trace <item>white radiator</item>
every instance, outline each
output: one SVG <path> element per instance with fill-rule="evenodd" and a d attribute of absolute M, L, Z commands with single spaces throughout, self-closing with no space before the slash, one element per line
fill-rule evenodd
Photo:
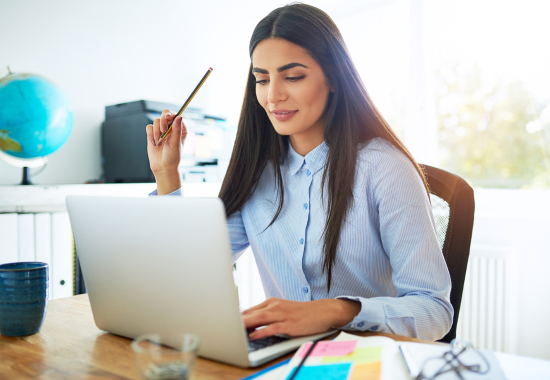
<path fill-rule="evenodd" d="M 457 338 L 469 340 L 477 349 L 488 349 L 511 353 L 517 353 L 517 319 L 518 315 L 517 272 L 516 256 L 514 250 L 506 247 L 472 246 L 470 253 L 461 306 L 457 327 Z"/>
<path fill-rule="evenodd" d="M 54 212 L 52 213 L 0 213 L 0 264 L 4 263 L 24 261 L 35 261 L 44 262 L 49 265 L 49 298 L 54 299 L 72 296 L 74 292 L 74 247 L 71 226 L 67 212 Z"/>

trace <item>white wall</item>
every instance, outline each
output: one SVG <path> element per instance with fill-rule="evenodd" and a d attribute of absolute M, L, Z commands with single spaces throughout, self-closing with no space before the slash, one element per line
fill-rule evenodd
<path fill-rule="evenodd" d="M 550 304 L 548 294 L 550 286 L 550 277 L 547 272 L 550 267 L 550 191 L 522 190 L 510 190 L 474 189 L 476 208 L 472 241 L 472 246 L 484 246 L 512 248 L 516 255 L 518 282 L 518 296 L 517 354 L 537 357 L 550 360 L 550 326 L 548 322 L 550 315 Z"/>

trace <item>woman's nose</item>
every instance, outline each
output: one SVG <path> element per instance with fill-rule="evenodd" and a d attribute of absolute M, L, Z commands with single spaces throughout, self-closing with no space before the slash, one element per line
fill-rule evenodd
<path fill-rule="evenodd" d="M 282 101 L 286 100 L 287 97 L 284 90 L 284 86 L 280 86 L 282 85 L 276 81 L 270 81 L 269 87 L 268 98 L 268 102 L 275 104 Z"/>

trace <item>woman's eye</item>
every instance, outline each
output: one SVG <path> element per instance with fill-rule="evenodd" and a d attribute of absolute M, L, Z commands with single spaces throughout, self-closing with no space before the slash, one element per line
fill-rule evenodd
<path fill-rule="evenodd" d="M 294 82 L 302 79 L 305 78 L 305 75 L 297 77 L 287 77 L 286 79 L 292 82 Z"/>
<path fill-rule="evenodd" d="M 305 75 L 301 75 L 303 76 L 295 77 L 287 77 L 286 79 L 290 81 L 290 82 L 294 82 L 302 79 L 305 78 Z M 270 80 L 257 80 L 255 84 L 264 85 Z"/>

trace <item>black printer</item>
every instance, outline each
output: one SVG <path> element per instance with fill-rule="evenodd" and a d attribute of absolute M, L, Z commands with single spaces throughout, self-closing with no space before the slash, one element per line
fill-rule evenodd
<path fill-rule="evenodd" d="M 176 113 L 181 107 L 173 104 L 144 100 L 139 100 L 105 107 L 105 120 L 102 124 L 101 142 L 102 152 L 103 182 L 108 183 L 132 183 L 155 182 L 154 175 L 150 169 L 147 150 L 146 126 L 153 123 L 154 119 L 160 116 L 164 109 L 169 109 Z M 223 122 L 224 118 L 206 115 L 202 114 L 199 109 L 187 108 L 183 115 L 189 115 L 194 118 L 209 119 Z"/>

